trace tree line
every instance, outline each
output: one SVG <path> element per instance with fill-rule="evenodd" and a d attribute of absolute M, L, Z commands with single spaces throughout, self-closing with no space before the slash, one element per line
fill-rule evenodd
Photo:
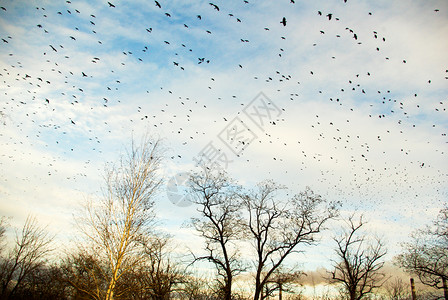
<path fill-rule="evenodd" d="M 21 231 L 16 229 L 14 241 L 7 242 L 8 219 L 4 217 L 0 219 L 0 299 L 93 299 L 102 300 L 125 299 L 254 299 L 306 299 L 297 288 L 305 274 L 296 266 L 287 261 L 296 253 L 302 253 L 311 246 L 318 244 L 321 235 L 330 220 L 340 220 L 341 228 L 333 235 L 334 255 L 327 269 L 326 281 L 338 288 L 338 295 L 321 297 L 320 299 L 371 299 L 381 287 L 385 292 L 382 299 L 410 299 L 417 296 L 400 280 L 393 280 L 383 271 L 387 250 L 384 241 L 364 230 L 366 222 L 362 215 L 354 214 L 344 219 L 340 216 L 340 203 L 327 201 L 309 188 L 292 196 L 287 188 L 271 180 L 262 181 L 253 188 L 243 187 L 221 170 L 205 165 L 197 173 L 192 173 L 188 181 L 188 195 L 198 211 L 189 224 L 203 240 L 203 251 L 192 251 L 181 258 L 176 253 L 171 237 L 160 230 L 154 205 L 157 193 L 162 189 L 164 182 L 160 172 L 163 160 L 163 150 L 160 140 L 145 138 L 140 144 L 132 143 L 128 152 L 113 166 L 109 166 L 106 172 L 102 197 L 86 201 L 82 214 L 75 217 L 79 235 L 72 248 L 66 249 L 62 257 L 55 257 L 55 238 L 31 216 L 27 218 Z M 448 271 L 448 204 L 427 228 L 416 230 L 408 243 L 404 244 L 402 253 L 395 258 L 395 263 L 424 284 L 434 288 L 431 297 L 448 299 L 447 285 Z M 214 276 L 207 276 L 194 272 L 194 266 L 201 262 L 210 264 Z M 246 280 L 244 290 L 235 288 L 236 278 L 250 274 L 250 280 Z"/>

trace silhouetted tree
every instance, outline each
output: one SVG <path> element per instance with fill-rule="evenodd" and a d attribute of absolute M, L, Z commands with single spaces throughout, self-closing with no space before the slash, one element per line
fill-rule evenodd
<path fill-rule="evenodd" d="M 326 221 L 337 215 L 337 206 L 334 202 L 328 204 L 319 195 L 315 194 L 308 188 L 303 192 L 289 199 L 277 199 L 276 194 L 284 188 L 271 181 L 264 181 L 258 185 L 258 190 L 241 195 L 249 216 L 246 225 L 248 238 L 251 242 L 255 250 L 255 283 L 254 300 L 260 299 L 264 288 L 276 271 L 290 254 L 304 251 L 298 248 L 299 245 L 311 245 L 317 242 L 316 235 L 321 232 Z"/>
<path fill-rule="evenodd" d="M 42 265 L 35 269 L 26 276 L 16 291 L 12 299 L 17 300 L 21 299 L 25 300 L 39 300 L 43 299 L 48 300 L 58 300 L 69 299 L 71 295 L 68 284 L 63 279 L 62 269 L 56 263 L 51 265 Z"/>
<path fill-rule="evenodd" d="M 91 299 L 100 300 L 105 299 L 108 282 L 107 274 L 111 272 L 105 268 L 108 266 L 102 262 L 94 254 L 79 248 L 77 252 L 71 253 L 65 258 L 61 265 L 63 273 L 62 279 L 70 285 L 73 290 L 72 294 L 74 299 Z"/>
<path fill-rule="evenodd" d="M 448 290 L 447 286 L 448 276 L 448 205 L 439 211 L 439 214 L 433 222 L 431 226 L 413 232 L 411 242 L 403 244 L 404 252 L 397 257 L 398 264 L 404 268 L 409 273 L 417 275 L 421 282 L 426 285 L 439 289 L 443 289 L 445 299 L 448 299 Z"/>
<path fill-rule="evenodd" d="M 45 228 L 39 227 L 34 217 L 28 216 L 20 233 L 16 231 L 16 234 L 14 246 L 4 258 L 3 256 L 0 265 L 0 299 L 9 299 L 13 296 L 23 283 L 24 279 L 31 275 L 35 270 L 43 265 L 47 256 L 52 250 L 50 246 L 53 239 L 46 231 Z"/>
<path fill-rule="evenodd" d="M 144 260 L 133 270 L 125 276 L 123 282 L 125 286 L 123 289 L 128 288 L 128 292 L 123 295 L 131 299 L 146 299 L 161 300 L 170 299 L 171 295 L 175 290 L 180 288 L 180 286 L 185 280 L 185 272 L 180 266 L 172 257 L 171 253 L 173 249 L 169 244 L 171 240 L 167 235 L 158 234 L 146 239 L 144 247 Z"/>
<path fill-rule="evenodd" d="M 0 219 L 0 256 L 1 256 L 6 244 L 6 237 L 5 235 L 7 227 L 7 221 L 6 217 L 2 216 Z"/>
<path fill-rule="evenodd" d="M 278 293 L 278 299 L 281 300 L 284 298 L 283 295 L 285 293 L 293 293 L 297 295 L 299 294 L 295 288 L 295 287 L 299 282 L 300 278 L 305 274 L 299 271 L 294 271 L 295 268 L 291 268 L 291 270 L 286 270 L 285 268 L 279 267 L 271 276 L 271 278 L 266 282 L 264 290 L 261 299 L 267 299 Z"/>
<path fill-rule="evenodd" d="M 347 227 L 342 234 L 334 238 L 337 245 L 335 252 L 338 258 L 334 261 L 334 270 L 330 279 L 330 283 L 341 283 L 343 287 L 343 293 L 351 300 L 356 300 L 363 299 L 377 288 L 381 287 L 386 276 L 381 271 L 384 265 L 384 257 L 387 252 L 383 243 L 380 238 L 376 237 L 371 239 L 366 235 L 361 232 L 361 228 L 366 224 L 363 220 L 363 216 L 361 215 L 358 222 L 354 221 L 354 214 L 348 218 Z"/>
<path fill-rule="evenodd" d="M 195 261 L 202 260 L 206 260 L 210 262 L 214 265 L 218 275 L 218 279 L 222 299 L 229 300 L 232 298 L 232 284 L 233 278 L 244 270 L 241 262 L 239 253 L 234 243 L 239 240 L 242 236 L 241 202 L 238 196 L 238 187 L 228 178 L 224 172 L 203 166 L 203 171 L 192 175 L 189 182 L 190 188 L 194 203 L 198 205 L 198 211 L 200 216 L 192 219 L 192 225 L 204 240 L 206 254 L 203 256 L 195 257 Z"/>

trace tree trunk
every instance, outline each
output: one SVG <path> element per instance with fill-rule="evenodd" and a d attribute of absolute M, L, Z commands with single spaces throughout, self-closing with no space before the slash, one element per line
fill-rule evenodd
<path fill-rule="evenodd" d="M 412 299 L 412 300 L 416 300 L 416 295 L 415 286 L 414 279 L 412 278 L 410 278 L 411 287 Z"/>
<path fill-rule="evenodd" d="M 444 296 L 445 300 L 448 300 L 448 291 L 447 282 L 445 277 L 442 277 L 443 288 L 444 292 Z"/>
<path fill-rule="evenodd" d="M 114 298 L 114 291 L 115 285 L 114 281 L 112 282 L 111 282 L 106 293 L 106 300 L 113 300 Z"/>
<path fill-rule="evenodd" d="M 225 300 L 230 300 L 232 299 L 231 294 L 232 277 L 228 275 L 227 281 L 225 286 L 224 289 L 225 296 Z"/>

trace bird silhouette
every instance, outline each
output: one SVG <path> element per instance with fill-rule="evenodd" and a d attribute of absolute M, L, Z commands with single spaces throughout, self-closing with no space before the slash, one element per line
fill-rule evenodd
<path fill-rule="evenodd" d="M 286 26 L 286 24 L 287 22 L 285 17 L 283 17 L 281 22 L 280 23 L 284 25 L 282 26 Z"/>
<path fill-rule="evenodd" d="M 208 4 L 212 6 L 213 6 L 215 10 L 219 11 L 220 10 L 218 6 L 216 4 L 210 3 Z"/>

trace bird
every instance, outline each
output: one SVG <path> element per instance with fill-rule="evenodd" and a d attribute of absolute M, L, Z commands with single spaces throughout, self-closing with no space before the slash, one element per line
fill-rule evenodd
<path fill-rule="evenodd" d="M 280 23 L 284 25 L 282 26 L 286 26 L 286 24 L 287 22 L 285 17 L 283 17 L 281 22 Z"/>
<path fill-rule="evenodd" d="M 115 5 L 110 2 L 108 2 L 109 7 L 111 7 L 115 8 Z"/>
<path fill-rule="evenodd" d="M 209 4 L 214 7 L 215 10 L 219 11 L 220 10 L 218 6 L 216 4 L 210 3 Z"/>
<path fill-rule="evenodd" d="M 155 5 L 160 8 L 161 8 L 161 6 L 159 2 L 157 1 L 155 1 Z"/>

